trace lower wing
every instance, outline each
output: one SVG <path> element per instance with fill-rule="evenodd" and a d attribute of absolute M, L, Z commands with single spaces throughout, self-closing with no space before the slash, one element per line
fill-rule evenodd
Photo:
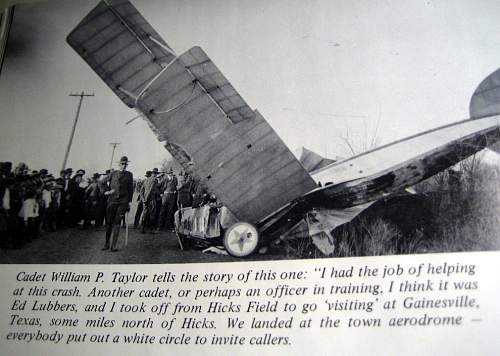
<path fill-rule="evenodd" d="M 450 167 L 490 145 L 500 141 L 500 114 L 490 117 L 471 119 L 448 125 L 397 141 L 379 148 L 331 165 L 311 174 L 316 179 L 334 180 L 323 187 L 315 189 L 264 218 L 259 224 L 260 230 L 272 233 L 289 228 L 308 211 L 313 208 L 336 209 L 345 209 L 365 204 L 414 185 Z M 354 179 L 347 180 L 348 176 Z"/>

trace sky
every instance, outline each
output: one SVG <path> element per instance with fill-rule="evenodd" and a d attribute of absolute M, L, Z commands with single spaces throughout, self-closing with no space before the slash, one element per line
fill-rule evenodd
<path fill-rule="evenodd" d="M 358 149 L 372 141 L 382 144 L 442 125 L 467 118 L 470 97 L 481 81 L 500 66 L 500 2 L 487 0 L 391 1 L 350 0 L 274 1 L 201 0 L 169 1 L 131 1 L 170 46 L 179 54 L 194 46 L 201 46 L 252 108 L 259 110 L 291 150 L 306 147 L 327 157 L 348 156 L 349 151 L 343 139 L 347 137 Z M 56 173 L 61 167 L 79 99 L 68 95 L 82 91 L 96 95 L 84 100 L 67 166 L 101 172 L 110 167 L 111 142 L 121 142 L 115 152 L 114 165 L 121 155 L 127 155 L 131 161 L 129 168 L 135 175 L 143 176 L 145 170 L 157 167 L 168 154 L 141 118 L 125 125 L 137 113 L 125 106 L 65 41 L 66 36 L 98 1 L 54 1 L 20 5 L 16 8 L 5 60 L 0 79 L 0 161 L 25 162 L 34 169 L 47 168 Z"/>

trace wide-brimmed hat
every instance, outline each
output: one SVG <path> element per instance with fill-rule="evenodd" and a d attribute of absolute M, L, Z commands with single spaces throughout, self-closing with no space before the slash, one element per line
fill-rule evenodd
<path fill-rule="evenodd" d="M 25 162 L 20 162 L 16 167 L 16 169 L 21 170 L 25 170 L 29 169 L 27 164 L 23 163 Z"/>
<path fill-rule="evenodd" d="M 146 177 L 150 177 L 152 175 L 152 171 L 148 170 L 149 171 L 146 171 L 145 175 Z"/>
<path fill-rule="evenodd" d="M 119 161 L 121 163 L 125 163 L 123 162 L 127 163 L 131 162 L 128 158 L 127 156 L 122 156 Z"/>
<path fill-rule="evenodd" d="M 159 173 L 159 172 L 158 168 L 153 168 L 152 173 Z"/>
<path fill-rule="evenodd" d="M 96 180 L 99 179 L 100 175 L 100 173 L 97 173 L 97 172 L 93 174 L 92 178 Z"/>
<path fill-rule="evenodd" d="M 47 175 L 48 174 L 48 170 L 44 168 L 40 169 L 39 173 L 42 174 Z"/>
<path fill-rule="evenodd" d="M 85 175 L 86 171 L 83 169 L 78 169 L 76 172 L 77 175 L 82 174 L 80 175 Z"/>
<path fill-rule="evenodd" d="M 73 171 L 72 168 L 67 168 L 66 167 L 65 172 L 67 175 L 69 173 L 70 175 Z"/>

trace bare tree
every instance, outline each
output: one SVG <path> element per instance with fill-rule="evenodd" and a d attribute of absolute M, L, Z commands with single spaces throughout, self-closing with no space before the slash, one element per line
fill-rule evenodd
<path fill-rule="evenodd" d="M 357 132 L 352 132 L 347 128 L 344 135 L 340 135 L 339 138 L 345 145 L 352 156 L 356 155 L 375 148 L 379 146 L 380 142 L 380 138 L 378 134 L 380 119 L 380 114 L 376 123 L 375 127 L 370 133 L 366 120 L 363 120 L 363 128 L 361 133 Z"/>

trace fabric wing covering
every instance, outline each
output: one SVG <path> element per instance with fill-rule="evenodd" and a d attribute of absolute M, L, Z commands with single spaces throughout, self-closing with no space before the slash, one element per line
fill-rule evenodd
<path fill-rule="evenodd" d="M 161 141 L 166 141 L 165 147 L 179 162 L 185 170 L 190 171 L 240 220 L 255 223 L 284 205 L 315 188 L 316 184 L 266 121 L 258 112 L 251 109 L 203 51 L 200 47 L 195 47 L 180 56 L 176 55 L 129 2 L 121 0 L 106 0 L 99 3 L 69 35 L 67 41 L 119 97 L 124 103 L 140 112 Z"/>
<path fill-rule="evenodd" d="M 500 69 L 498 69 L 482 81 L 475 91 L 471 99 L 469 107 L 470 117 L 473 118 L 478 118 L 500 114 Z"/>
<path fill-rule="evenodd" d="M 332 164 L 312 172 L 312 176 L 317 182 L 338 184 L 358 179 L 371 177 L 376 178 L 382 173 L 399 172 L 402 185 L 395 188 L 406 188 L 429 176 L 449 167 L 497 141 L 500 133 L 499 129 L 500 115 L 475 119 L 470 119 L 436 128 L 377 148 L 341 161 Z"/>
<path fill-rule="evenodd" d="M 173 53 L 156 44 L 152 39 L 159 41 L 166 47 L 168 46 L 140 14 L 130 2 L 107 0 L 99 3 L 80 23 L 67 37 L 67 41 L 127 106 L 134 108 L 135 100 L 125 92 L 137 93 L 168 63 L 176 57 Z"/>
<path fill-rule="evenodd" d="M 333 254 L 335 250 L 335 241 L 331 233 L 335 229 L 351 221 L 357 216 L 373 204 L 375 202 L 370 202 L 365 204 L 343 209 L 325 209 L 311 210 L 306 213 L 305 217 L 290 229 L 280 235 L 280 240 L 288 240 L 301 239 L 311 237 L 313 244 L 326 256 Z"/>
<path fill-rule="evenodd" d="M 323 157 L 316 153 L 304 147 L 303 146 L 300 150 L 295 153 L 299 161 L 305 169 L 309 172 L 315 171 L 320 169 L 335 162 L 335 160 Z"/>
<path fill-rule="evenodd" d="M 439 164 L 439 169 L 443 169 L 448 167 L 488 146 L 497 151 L 499 146 L 494 144 L 500 139 L 499 127 L 500 119 L 500 69 L 497 69 L 482 81 L 472 95 L 469 106 L 469 119 L 443 126 L 408 137 L 318 169 L 311 172 L 312 177 L 318 182 L 325 183 L 329 182 L 337 184 L 371 176 L 383 171 L 394 171 L 398 168 L 405 175 L 400 166 L 402 161 L 418 180 L 418 176 L 428 177 L 425 172 L 434 172 L 433 163 Z M 415 179 L 407 179 L 412 184 L 416 184 Z M 415 165 L 422 163 L 421 170 Z M 433 159 L 440 156 L 441 160 Z"/>

